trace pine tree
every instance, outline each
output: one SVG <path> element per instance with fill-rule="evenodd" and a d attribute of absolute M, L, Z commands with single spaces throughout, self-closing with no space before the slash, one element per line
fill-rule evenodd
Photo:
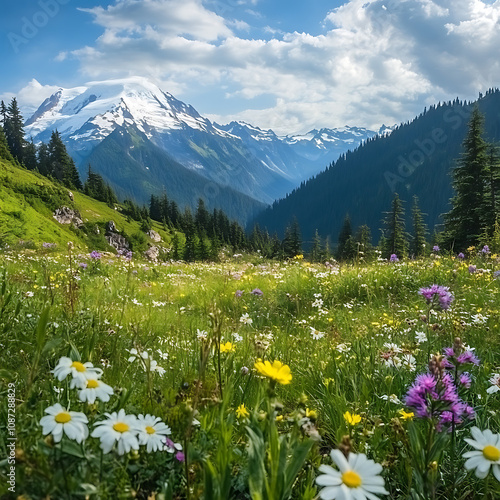
<path fill-rule="evenodd" d="M 350 218 L 348 214 L 345 214 L 343 225 L 339 234 L 337 250 L 336 257 L 339 260 L 343 260 L 347 258 L 346 253 L 346 248 L 348 241 L 352 236 L 352 231 Z"/>
<path fill-rule="evenodd" d="M 422 257 L 425 253 L 427 228 L 424 222 L 423 215 L 420 210 L 418 197 L 415 195 L 413 198 L 412 214 L 413 226 L 413 234 L 411 242 L 411 254 L 416 257 Z"/>
<path fill-rule="evenodd" d="M 323 252 L 322 250 L 322 246 L 321 237 L 320 237 L 317 229 L 316 228 L 311 251 L 311 261 L 313 262 L 317 262 L 321 261 Z"/>
<path fill-rule="evenodd" d="M 0 124 L 4 129 L 7 118 L 7 109 L 3 100 L 0 103 L 0 118 L 1 122 Z"/>
<path fill-rule="evenodd" d="M 405 213 L 402 202 L 397 193 L 396 193 L 392 202 L 391 211 L 387 213 L 386 218 L 384 222 L 386 227 L 384 256 L 387 258 L 394 253 L 399 258 L 405 257 L 407 254 L 408 245 L 407 236 L 405 229 L 405 221 L 404 217 Z"/>
<path fill-rule="evenodd" d="M 284 256 L 288 258 L 292 258 L 302 253 L 302 242 L 300 228 L 299 224 L 296 217 L 293 217 L 292 221 L 285 230 L 285 233 L 283 241 L 283 248 Z"/>
<path fill-rule="evenodd" d="M 175 230 L 172 239 L 172 250 L 171 248 L 172 255 L 172 259 L 175 260 L 179 260 L 180 255 L 179 248 L 179 243 L 180 245 L 178 233 Z"/>
<path fill-rule="evenodd" d="M 50 175 L 50 156 L 49 152 L 48 145 L 42 142 L 38 147 L 37 155 L 38 165 L 38 169 L 41 174 L 45 176 Z"/>
<path fill-rule="evenodd" d="M 372 240 L 371 231 L 368 225 L 363 225 L 358 228 L 356 232 L 355 241 L 357 246 L 356 250 L 357 254 L 357 259 L 359 260 L 363 259 L 365 261 L 372 257 Z"/>
<path fill-rule="evenodd" d="M 182 226 L 185 234 L 186 240 L 184 248 L 183 260 L 188 262 L 196 260 L 196 234 L 195 227 L 192 215 L 189 207 L 186 207 L 185 211 L 182 218 Z"/>
<path fill-rule="evenodd" d="M 5 117 L 4 130 L 8 145 L 12 155 L 22 164 L 24 159 L 24 151 L 26 143 L 24 136 L 24 121 L 18 106 L 16 98 L 13 98 L 7 110 Z"/>
<path fill-rule="evenodd" d="M 482 138 L 484 118 L 475 106 L 470 119 L 466 136 L 463 142 L 463 153 L 452 173 L 455 194 L 451 201 L 452 208 L 445 216 L 445 240 L 447 245 L 461 251 L 471 245 L 475 245 L 488 222 L 487 214 L 491 205 L 486 191 L 488 170 L 487 142 Z"/>
<path fill-rule="evenodd" d="M 68 153 L 59 132 L 57 131 L 52 132 L 50 141 L 48 146 L 49 152 L 49 174 L 58 180 L 62 182 L 62 184 L 71 189 L 76 189 L 81 190 L 83 187 L 81 183 L 79 175 L 74 162 Z"/>
<path fill-rule="evenodd" d="M 24 166 L 29 170 L 37 170 L 38 168 L 37 150 L 35 145 L 32 140 L 28 144 L 27 142 L 24 151 Z"/>
<path fill-rule="evenodd" d="M 210 219 L 210 215 L 205 206 L 205 201 L 201 198 L 198 199 L 197 209 L 195 215 L 195 226 L 199 235 L 203 231 L 207 231 L 209 224 Z"/>
<path fill-rule="evenodd" d="M 4 132 L 3 127 L 0 126 L 0 158 L 3 159 L 13 162 L 14 160 L 13 156 L 11 154 Z"/>

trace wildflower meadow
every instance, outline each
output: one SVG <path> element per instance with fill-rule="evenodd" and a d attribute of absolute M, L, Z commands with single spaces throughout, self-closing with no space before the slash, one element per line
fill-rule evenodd
<path fill-rule="evenodd" d="M 500 499 L 500 258 L 474 247 L 459 255 L 437 253 L 417 261 L 393 257 L 355 264 L 311 263 L 301 256 L 283 262 L 269 261 L 257 255 L 226 255 L 219 263 L 143 262 L 132 254 L 79 253 L 70 246 L 66 253 L 49 246 L 38 251 L 6 252 L 0 256 L 0 417 L 0 497 L 7 499 L 242 499 L 265 500 L 306 499 Z"/>

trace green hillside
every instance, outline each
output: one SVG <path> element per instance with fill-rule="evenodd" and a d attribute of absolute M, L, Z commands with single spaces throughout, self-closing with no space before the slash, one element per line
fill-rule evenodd
<path fill-rule="evenodd" d="M 0 245 L 17 245 L 38 248 L 45 242 L 54 244 L 58 247 L 65 247 L 71 240 L 79 250 L 91 250 L 96 248 L 102 250 L 112 250 L 105 242 L 102 229 L 110 220 L 114 221 L 118 231 L 127 237 L 140 232 L 139 223 L 124 216 L 121 212 L 78 192 L 73 192 L 73 202 L 70 197 L 70 191 L 39 174 L 16 166 L 10 161 L 0 159 Z M 55 209 L 66 206 L 79 212 L 84 225 L 81 229 L 59 223 L 52 217 Z M 156 224 L 154 228 L 166 242 L 170 242 L 170 235 L 164 231 L 162 225 Z M 99 227 L 99 233 L 95 230 Z"/>

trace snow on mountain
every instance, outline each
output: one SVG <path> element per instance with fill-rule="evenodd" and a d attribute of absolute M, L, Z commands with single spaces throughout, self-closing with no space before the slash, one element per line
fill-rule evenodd
<path fill-rule="evenodd" d="M 65 141 L 82 141 L 82 149 L 88 150 L 88 143 L 100 142 L 118 127 L 132 125 L 151 138 L 152 130 L 160 133 L 187 128 L 223 135 L 223 132 L 213 127 L 210 121 L 204 118 L 192 107 L 178 100 L 170 94 L 161 90 L 153 83 L 142 77 L 132 77 L 125 79 L 90 83 L 84 86 L 70 89 L 60 89 L 43 103 L 30 119 L 26 122 L 26 135 L 43 141 L 52 130 L 58 129 Z M 78 151 L 78 147 L 72 146 Z"/>
<path fill-rule="evenodd" d="M 271 130 L 264 130 L 244 122 L 232 122 L 227 125 L 218 125 L 203 117 L 191 106 L 184 103 L 145 78 L 132 77 L 124 79 L 93 82 L 70 89 L 60 88 L 44 101 L 25 123 L 26 136 L 36 141 L 48 142 L 53 130 L 58 130 L 82 172 L 93 152 L 112 132 L 133 129 L 152 143 L 151 147 L 158 147 L 187 169 L 197 172 L 214 183 L 231 187 L 264 203 L 269 203 L 285 194 L 309 177 L 318 173 L 348 149 L 355 149 L 360 142 L 376 134 L 376 132 L 356 127 L 314 130 L 304 135 L 278 136 Z M 142 161 L 146 169 L 147 154 Z M 132 146 L 122 154 L 130 154 Z"/>

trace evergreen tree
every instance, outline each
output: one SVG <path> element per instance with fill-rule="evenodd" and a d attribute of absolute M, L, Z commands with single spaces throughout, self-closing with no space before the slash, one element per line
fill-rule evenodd
<path fill-rule="evenodd" d="M 204 231 L 202 231 L 198 236 L 197 254 L 199 259 L 203 261 L 209 260 L 210 256 L 209 248 L 207 244 L 206 235 Z"/>
<path fill-rule="evenodd" d="M 321 237 L 320 237 L 317 229 L 316 228 L 311 251 L 311 261 L 314 262 L 320 262 L 322 258 L 322 246 Z"/>
<path fill-rule="evenodd" d="M 209 228 L 210 215 L 205 206 L 205 201 L 201 198 L 198 199 L 197 209 L 195 215 L 195 224 L 196 230 L 200 235 L 202 231 L 207 231 L 208 226 Z"/>
<path fill-rule="evenodd" d="M 4 130 L 8 145 L 12 155 L 22 164 L 24 160 L 24 151 L 26 143 L 24 136 L 24 121 L 18 106 L 16 98 L 13 98 L 9 106 L 5 115 Z"/>
<path fill-rule="evenodd" d="M 24 166 L 29 170 L 37 170 L 38 168 L 37 150 L 35 145 L 32 140 L 26 144 L 24 151 Z"/>
<path fill-rule="evenodd" d="M 4 128 L 6 123 L 7 117 L 7 109 L 3 100 L 0 103 L 0 119 L 1 121 L 0 126 Z"/>
<path fill-rule="evenodd" d="M 338 241 L 337 252 L 336 256 L 338 260 L 342 260 L 346 259 L 346 249 L 348 241 L 352 236 L 352 231 L 350 218 L 348 214 L 345 214 L 344 220 L 342 228 L 339 234 Z"/>
<path fill-rule="evenodd" d="M 14 160 L 13 156 L 12 156 L 2 127 L 0 125 L 0 158 L 3 159 L 13 162 Z"/>
<path fill-rule="evenodd" d="M 463 142 L 463 153 L 452 173 L 455 194 L 451 201 L 452 208 L 445 216 L 445 229 L 446 235 L 445 240 L 448 245 L 454 247 L 459 251 L 477 243 L 482 232 L 489 220 L 487 216 L 491 203 L 486 189 L 488 172 L 488 163 L 487 144 L 482 136 L 484 118 L 475 106 L 470 119 L 466 136 Z"/>
<path fill-rule="evenodd" d="M 293 216 L 292 222 L 286 227 L 283 243 L 283 249 L 285 257 L 292 258 L 302 253 L 302 243 L 300 227 L 297 218 Z"/>
<path fill-rule="evenodd" d="M 71 189 L 76 189 L 81 190 L 83 187 L 80 180 L 79 175 L 74 162 L 68 153 L 59 132 L 57 131 L 52 132 L 50 141 L 48 146 L 49 152 L 49 174 L 58 180 L 62 182 L 62 184 Z"/>
<path fill-rule="evenodd" d="M 159 198 L 156 196 L 152 194 L 150 198 L 149 210 L 150 218 L 156 221 L 161 221 L 165 217 L 164 216 L 161 203 Z"/>
<path fill-rule="evenodd" d="M 196 234 L 194 222 L 190 209 L 187 206 L 182 218 L 182 226 L 185 234 L 186 240 L 185 244 L 184 249 L 183 259 L 188 262 L 196 260 Z"/>
<path fill-rule="evenodd" d="M 357 258 L 366 260 L 372 257 L 372 239 L 370 227 L 366 225 L 362 225 L 357 229 L 355 239 L 356 244 L 357 248 L 356 247 Z"/>
<path fill-rule="evenodd" d="M 42 142 L 39 146 L 37 151 L 38 169 L 41 174 L 45 176 L 50 175 L 50 156 L 49 152 L 48 145 Z"/>
<path fill-rule="evenodd" d="M 405 213 L 402 202 L 397 192 L 393 198 L 391 211 L 387 213 L 386 218 L 384 222 L 386 227 L 384 255 L 387 259 L 390 255 L 395 254 L 400 258 L 405 257 L 407 254 L 408 245 L 407 236 L 405 229 Z"/>
<path fill-rule="evenodd" d="M 172 259 L 175 260 L 179 260 L 180 256 L 179 247 L 180 242 L 179 241 L 179 237 L 177 231 L 174 231 L 174 233 L 172 239 L 172 247 L 171 251 Z"/>
<path fill-rule="evenodd" d="M 413 198 L 412 214 L 413 228 L 413 233 L 410 250 L 412 255 L 416 257 L 422 257 L 425 253 L 427 228 L 424 222 L 423 215 L 420 210 L 418 197 L 415 195 Z"/>

